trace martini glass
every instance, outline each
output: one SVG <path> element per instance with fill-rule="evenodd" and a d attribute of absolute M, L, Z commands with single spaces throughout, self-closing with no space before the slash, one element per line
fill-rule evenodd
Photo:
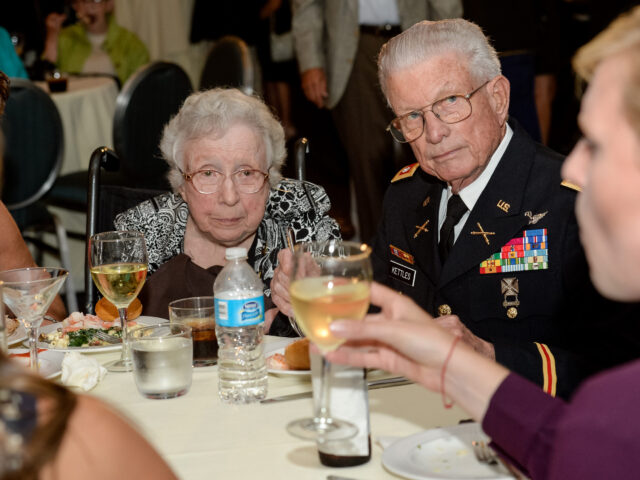
<path fill-rule="evenodd" d="M 298 438 L 325 441 L 351 438 L 358 433 L 357 427 L 346 420 L 333 418 L 330 412 L 330 364 L 326 361 L 324 354 L 334 350 L 346 340 L 332 336 L 328 326 L 336 319 L 362 320 L 369 309 L 370 286 L 372 279 L 372 268 L 370 258 L 371 248 L 364 244 L 331 240 L 330 241 L 299 244 L 295 246 L 293 275 L 290 287 L 290 297 L 296 320 L 306 337 L 317 346 L 322 354 L 322 371 L 320 396 L 313 417 L 295 420 L 287 425 L 288 432 Z"/>
<path fill-rule="evenodd" d="M 147 251 L 144 236 L 140 231 L 112 231 L 94 235 L 90 238 L 88 248 L 88 259 L 92 278 L 100 293 L 118 309 L 122 331 L 122 348 L 121 359 L 105 364 L 108 371 L 124 372 L 133 370 L 133 366 L 128 339 L 127 308 L 137 296 L 146 280 L 148 265 Z"/>
<path fill-rule="evenodd" d="M 39 328 L 43 320 L 44 315 L 48 309 L 68 275 L 66 270 L 59 268 L 48 268 L 37 267 L 16 269 L 0 272 L 0 281 L 2 285 L 4 302 L 18 318 L 29 331 L 30 364 L 32 371 L 37 372 L 39 368 L 38 359 L 37 343 L 39 334 Z"/>

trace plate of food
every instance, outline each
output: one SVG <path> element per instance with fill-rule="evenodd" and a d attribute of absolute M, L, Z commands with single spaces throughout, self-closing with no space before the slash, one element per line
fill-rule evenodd
<path fill-rule="evenodd" d="M 102 352 L 121 349 L 121 343 L 112 344 L 96 337 L 96 331 L 101 330 L 113 337 L 120 338 L 122 333 L 118 320 L 105 320 L 95 315 L 85 315 L 78 312 L 74 312 L 62 322 L 48 325 L 41 328 L 38 347 L 58 351 Z M 137 325 L 154 325 L 167 322 L 168 320 L 155 317 L 141 316 L 129 323 L 130 327 Z"/>
<path fill-rule="evenodd" d="M 48 350 L 42 350 L 38 355 L 39 371 L 40 375 L 47 379 L 51 379 L 57 377 L 61 372 L 61 367 L 64 356 L 63 352 L 52 351 Z M 9 356 L 11 360 L 17 362 L 25 367 L 29 367 L 29 349 L 23 348 L 9 349 Z"/>
<path fill-rule="evenodd" d="M 289 344 L 285 346 L 280 344 L 271 348 L 267 346 L 264 353 L 268 372 L 275 375 L 310 375 L 309 342 L 308 338 L 291 338 Z"/>
<path fill-rule="evenodd" d="M 513 478 L 501 464 L 492 465 L 478 462 L 474 454 L 472 444 L 473 440 L 489 442 L 488 437 L 483 433 L 479 424 L 475 423 L 464 423 L 448 427 L 431 429 L 411 436 L 399 439 L 386 448 L 383 453 L 382 462 L 386 469 L 395 474 L 405 478 L 416 480 L 467 479 L 505 480 Z"/>
<path fill-rule="evenodd" d="M 8 345 L 12 345 L 20 342 L 28 338 L 28 334 L 24 327 L 18 320 L 14 318 L 10 318 L 5 315 L 5 326 L 7 335 L 7 339 Z"/>

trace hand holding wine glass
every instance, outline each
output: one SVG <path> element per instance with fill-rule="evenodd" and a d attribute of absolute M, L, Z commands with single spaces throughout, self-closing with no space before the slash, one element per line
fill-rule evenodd
<path fill-rule="evenodd" d="M 134 231 L 112 231 L 94 235 L 89 239 L 88 252 L 90 270 L 93 280 L 100 293 L 118 308 L 122 330 L 123 345 L 121 359 L 107 364 L 107 369 L 111 371 L 132 371 L 132 365 L 127 338 L 127 308 L 137 296 L 145 282 L 148 267 L 148 263 L 145 239 L 142 233 Z"/>
<path fill-rule="evenodd" d="M 318 348 L 323 354 L 336 349 L 345 340 L 332 336 L 329 326 L 334 320 L 341 319 L 361 320 L 369 309 L 369 292 L 372 279 L 372 269 L 370 258 L 371 249 L 367 245 L 350 242 L 331 240 L 296 245 L 294 253 L 294 269 L 290 287 L 291 302 L 298 324 L 304 333 Z M 320 401 L 313 418 L 300 419 L 289 424 L 287 428 L 290 433 L 301 438 L 333 440 L 349 438 L 357 434 L 357 428 L 348 422 L 332 418 L 329 409 L 329 364 L 323 356 L 322 375 Z"/>

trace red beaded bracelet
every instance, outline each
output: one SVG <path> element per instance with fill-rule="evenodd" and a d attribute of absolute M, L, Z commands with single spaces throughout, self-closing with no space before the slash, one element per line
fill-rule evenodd
<path fill-rule="evenodd" d="M 447 366 L 450 359 L 457 344 L 461 337 L 459 336 L 455 336 L 452 342 L 450 349 L 444 362 L 442 367 L 441 374 L 441 393 L 443 405 L 446 409 L 450 409 L 453 406 L 454 402 L 447 399 L 445 391 L 445 375 Z"/>

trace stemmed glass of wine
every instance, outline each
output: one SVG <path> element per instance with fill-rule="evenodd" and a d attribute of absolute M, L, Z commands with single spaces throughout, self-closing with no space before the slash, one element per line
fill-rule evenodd
<path fill-rule="evenodd" d="M 141 232 L 133 231 L 112 231 L 96 234 L 90 238 L 88 248 L 88 257 L 91 276 L 100 293 L 118 309 L 122 331 L 122 349 L 121 358 L 105 365 L 109 371 L 131 371 L 133 367 L 127 337 L 127 308 L 137 296 L 145 282 L 148 266 L 147 250 L 144 236 Z"/>
<path fill-rule="evenodd" d="M 294 250 L 294 268 L 289 290 L 292 305 L 297 322 L 306 336 L 316 345 L 322 354 L 322 367 L 321 390 L 313 417 L 296 420 L 287 425 L 287 430 L 296 437 L 313 440 L 336 440 L 350 438 L 356 435 L 358 431 L 356 426 L 344 420 L 332 418 L 330 411 L 330 365 L 324 357 L 325 353 L 335 350 L 345 340 L 333 336 L 328 327 L 335 319 L 362 320 L 369 308 L 370 286 L 372 281 L 371 248 L 364 244 L 334 240 L 297 244 Z"/>
<path fill-rule="evenodd" d="M 66 270 L 59 268 L 35 267 L 9 270 L 0 272 L 0 280 L 4 302 L 29 331 L 30 362 L 31 370 L 37 373 L 39 369 L 37 344 L 39 335 L 39 328 L 42 323 L 45 314 L 68 275 Z"/>

